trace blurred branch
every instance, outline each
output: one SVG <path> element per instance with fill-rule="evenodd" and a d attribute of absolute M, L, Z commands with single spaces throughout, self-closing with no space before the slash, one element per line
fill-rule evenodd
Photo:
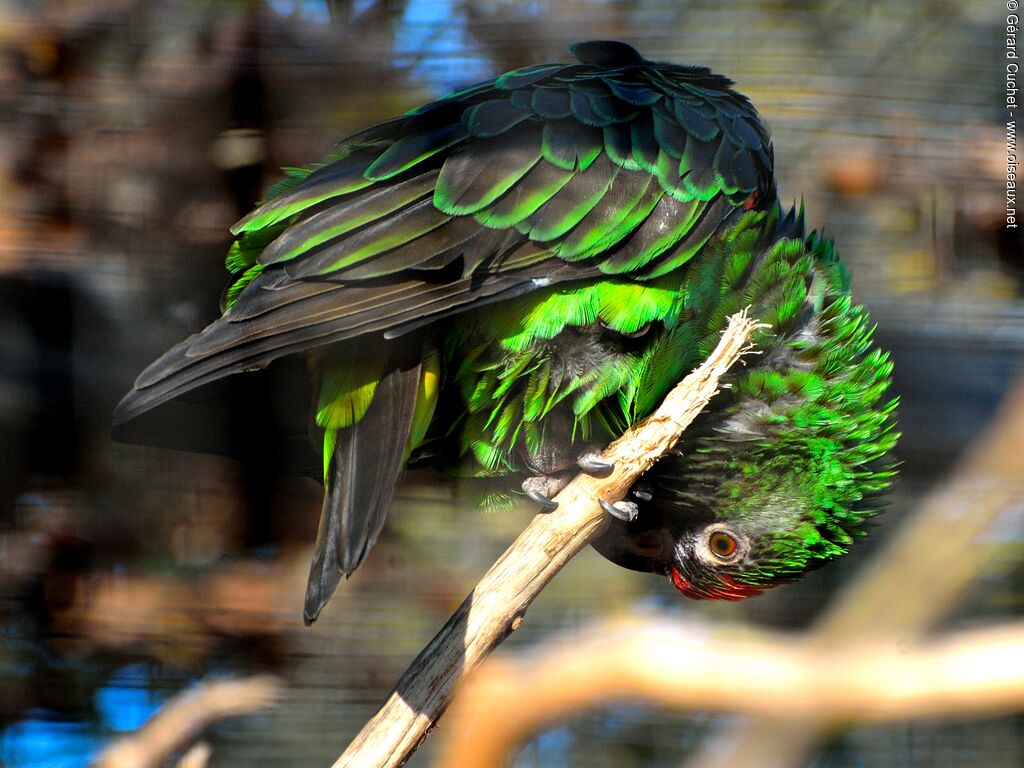
<path fill-rule="evenodd" d="M 280 692 L 280 685 L 276 678 L 265 674 L 238 680 L 218 680 L 201 683 L 169 700 L 160 711 L 136 732 L 116 740 L 99 756 L 94 764 L 98 768 L 148 768 L 163 765 L 173 753 L 184 748 L 204 729 L 218 720 L 265 710 L 275 702 Z M 201 746 L 188 751 L 183 758 L 183 764 L 190 766 L 205 766 L 209 750 Z"/>
<path fill-rule="evenodd" d="M 176 768 L 206 768 L 212 753 L 212 749 L 207 741 L 199 741 L 189 748 L 176 764 Z"/>
<path fill-rule="evenodd" d="M 603 480 L 580 474 L 555 498 L 559 505 L 554 512 L 536 515 L 524 531 L 491 568 L 459 608 L 403 674 L 387 702 L 367 724 L 335 764 L 335 768 L 365 768 L 400 765 L 409 757 L 450 702 L 455 685 L 465 673 L 475 668 L 521 622 L 528 606 L 555 574 L 602 530 L 607 518 L 596 500 L 620 501 L 634 481 L 669 449 L 717 391 L 719 379 L 747 349 L 750 336 L 760 326 L 743 313 L 733 316 L 718 346 L 704 363 L 673 390 L 655 413 L 613 442 L 603 454 L 603 460 L 615 464 L 615 471 Z"/>
<path fill-rule="evenodd" d="M 642 700 L 672 707 L 772 716 L 783 710 L 789 718 L 816 718 L 827 712 L 833 720 L 881 720 L 954 714 L 992 714 L 1024 707 L 1024 622 L 960 633 L 936 643 L 908 648 L 893 642 L 856 638 L 832 648 L 790 635 L 699 623 L 682 624 L 666 618 L 599 623 L 537 653 L 513 661 L 494 659 L 468 680 L 446 717 L 446 738 L 437 765 L 446 768 L 499 768 L 518 744 L 549 722 L 567 717 L 580 710 L 620 699 Z"/>
<path fill-rule="evenodd" d="M 985 433 L 973 444 L 949 481 L 928 495 L 904 527 L 877 556 L 869 570 L 843 592 L 812 630 L 820 644 L 839 644 L 853 637 L 914 643 L 948 613 L 971 582 L 989 564 L 997 541 L 992 532 L 1000 517 L 1015 510 L 1019 515 L 1024 489 L 1024 381 L 1010 393 Z M 802 765 L 835 722 L 826 715 L 795 721 L 780 714 L 738 724 L 717 735 L 705 750 L 688 764 L 693 768 L 717 768 L 770 765 L 774 768 Z M 773 744 L 770 758 L 764 749 L 765 743 Z"/>

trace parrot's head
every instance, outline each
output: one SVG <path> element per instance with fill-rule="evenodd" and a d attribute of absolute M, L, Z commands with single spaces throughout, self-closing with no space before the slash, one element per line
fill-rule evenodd
<path fill-rule="evenodd" d="M 687 598 L 741 600 L 778 584 L 790 582 L 848 552 L 864 521 L 880 509 L 881 495 L 895 472 L 887 454 L 896 438 L 891 421 L 893 402 L 877 401 L 856 419 L 835 423 L 825 410 L 816 410 L 820 420 L 810 423 L 801 416 L 807 408 L 787 408 L 789 416 L 768 409 L 705 419 L 701 437 L 687 438 L 653 467 L 633 489 L 631 496 L 639 511 L 632 522 L 613 519 L 594 547 L 608 559 L 630 569 L 664 574 Z"/>

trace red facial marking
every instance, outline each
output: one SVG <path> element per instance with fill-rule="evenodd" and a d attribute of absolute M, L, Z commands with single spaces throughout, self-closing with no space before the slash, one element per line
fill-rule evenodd
<path fill-rule="evenodd" d="M 722 575 L 722 582 L 725 594 L 720 595 L 721 599 L 737 600 L 743 599 L 761 594 L 764 590 L 766 586 L 757 586 L 739 583 L 731 575 Z"/>
<path fill-rule="evenodd" d="M 691 584 L 684 578 L 676 567 L 672 566 L 670 570 L 670 578 L 675 587 L 683 594 L 688 597 L 695 599 L 702 599 L 702 595 L 696 592 Z"/>
<path fill-rule="evenodd" d="M 743 210 L 750 210 L 756 206 L 758 202 L 760 195 L 758 190 L 755 190 L 748 199 L 744 202 L 742 206 Z"/>
<path fill-rule="evenodd" d="M 684 595 L 692 599 L 706 599 L 739 600 L 760 594 L 766 588 L 762 586 L 754 586 L 736 582 L 732 576 L 722 575 L 719 580 L 710 584 L 706 587 L 697 587 L 683 577 L 674 565 L 670 570 L 670 578 L 674 586 Z"/>

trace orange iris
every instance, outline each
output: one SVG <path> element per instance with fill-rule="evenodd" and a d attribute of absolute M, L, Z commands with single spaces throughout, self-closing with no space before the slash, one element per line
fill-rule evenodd
<path fill-rule="evenodd" d="M 735 552 L 737 548 L 737 542 L 735 538 L 729 534 L 723 531 L 716 531 L 711 534 L 709 540 L 710 548 L 715 555 L 724 559 L 732 556 Z"/>

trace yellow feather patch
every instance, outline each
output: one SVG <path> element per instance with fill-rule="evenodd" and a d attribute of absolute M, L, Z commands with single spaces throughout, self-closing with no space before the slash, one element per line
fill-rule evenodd
<path fill-rule="evenodd" d="M 441 363 L 439 354 L 433 349 L 427 351 L 422 364 L 419 385 L 409 437 L 406 447 L 406 457 L 424 440 L 433 415 L 437 402 L 440 387 L 441 371 Z"/>
<path fill-rule="evenodd" d="M 327 429 L 339 429 L 352 425 L 363 417 L 372 401 L 375 390 L 382 374 L 382 364 L 378 354 L 356 354 L 355 360 L 334 361 L 330 359 L 323 364 L 317 408 L 315 419 L 318 426 Z"/>
<path fill-rule="evenodd" d="M 326 429 L 324 433 L 323 448 L 323 475 L 325 488 L 327 488 L 330 464 L 337 441 L 338 429 Z"/>

